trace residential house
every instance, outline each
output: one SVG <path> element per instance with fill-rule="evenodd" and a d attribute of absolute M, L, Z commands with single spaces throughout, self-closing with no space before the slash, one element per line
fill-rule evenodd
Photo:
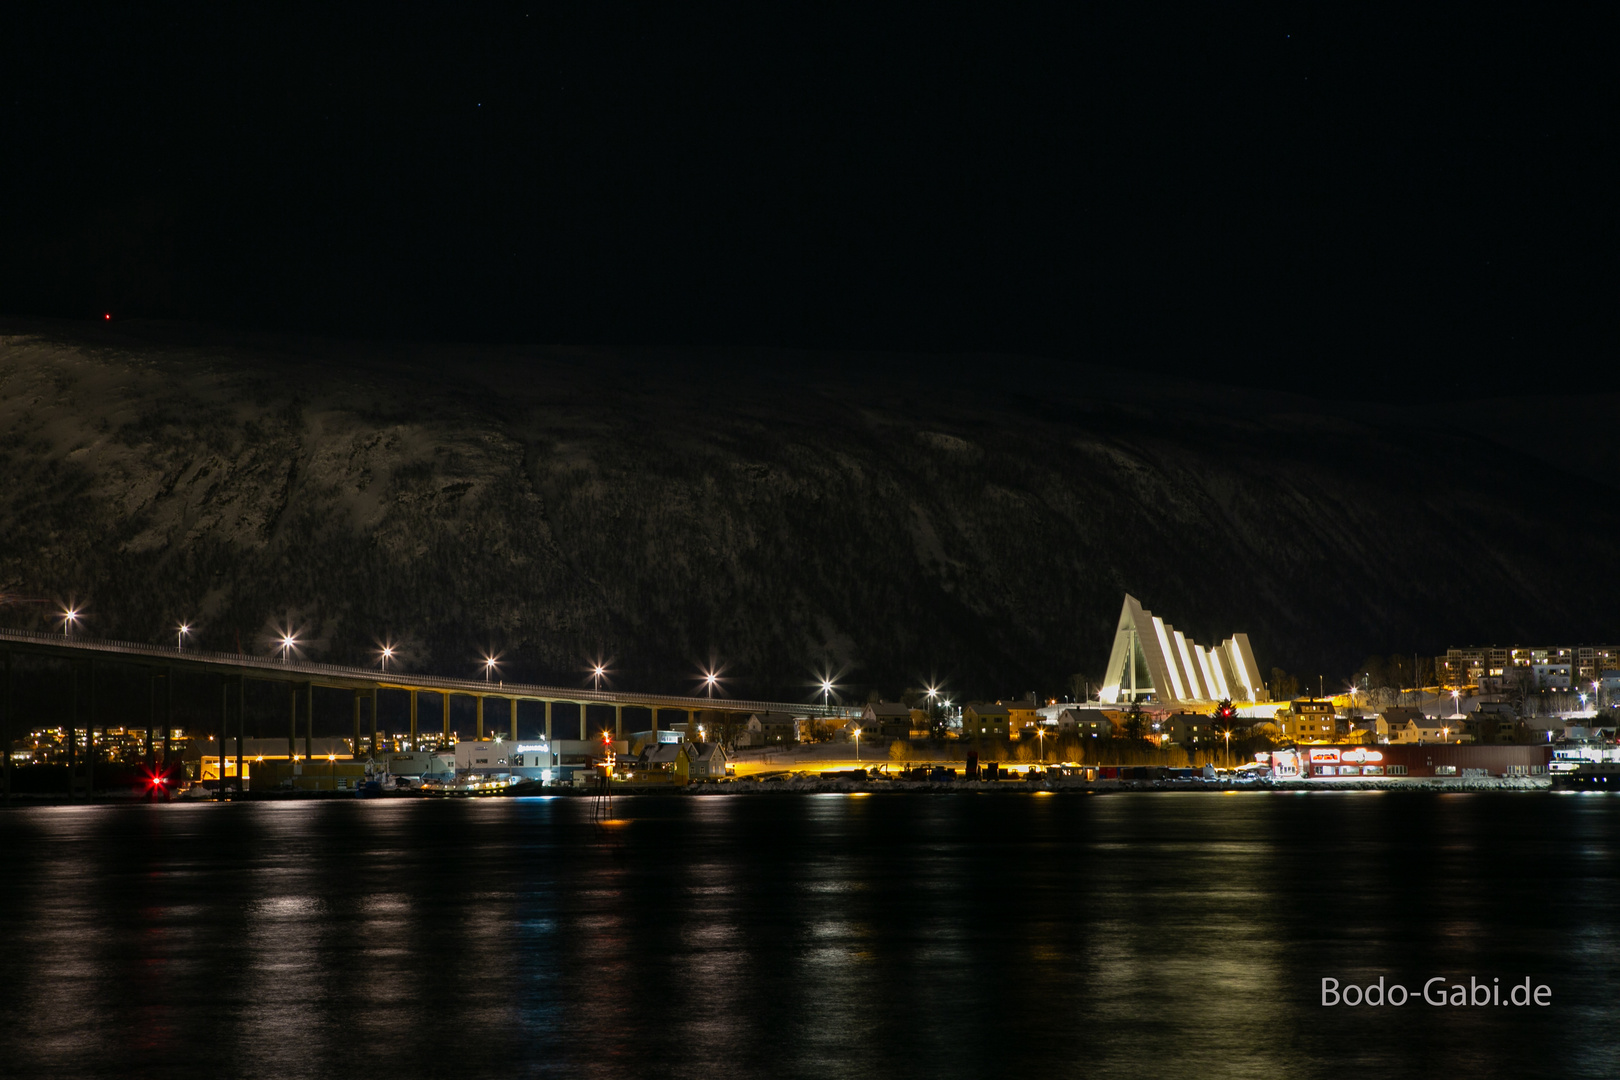
<path fill-rule="evenodd" d="M 1188 712 L 1174 712 L 1156 725 L 1161 742 L 1167 741 L 1188 749 L 1207 749 L 1213 746 L 1224 745 L 1225 741 L 1221 733 L 1222 729 L 1215 716 Z"/>
<path fill-rule="evenodd" d="M 1535 741 L 1528 725 L 1510 711 L 1482 708 L 1462 719 L 1461 729 L 1474 743 L 1484 745 L 1525 745 Z"/>
<path fill-rule="evenodd" d="M 912 709 L 902 703 L 878 702 L 867 704 L 863 711 L 861 723 L 863 738 L 888 740 L 909 738 L 913 728 L 913 714 L 921 711 Z"/>
<path fill-rule="evenodd" d="M 1439 718 L 1420 716 L 1407 720 L 1404 726 L 1390 729 L 1389 743 L 1394 744 L 1433 743 L 1446 743 L 1471 740 L 1471 736 L 1465 738 L 1465 732 L 1460 722 Z"/>
<path fill-rule="evenodd" d="M 762 712 L 749 715 L 746 728 L 750 746 L 775 746 L 796 744 L 801 741 L 804 725 L 808 724 L 808 718 L 781 712 Z"/>
<path fill-rule="evenodd" d="M 1059 711 L 1056 715 L 1053 725 L 1058 736 L 1072 736 L 1084 739 L 1113 737 L 1115 726 L 1107 714 L 1100 710 L 1071 708 Z"/>
<path fill-rule="evenodd" d="M 1292 700 L 1288 707 L 1277 712 L 1275 718 L 1282 738 L 1296 742 L 1331 742 L 1337 737 L 1337 722 L 1334 704 L 1330 701 L 1313 699 Z"/>
<path fill-rule="evenodd" d="M 970 702 L 962 710 L 962 734 L 964 738 L 1009 737 L 1010 715 L 1008 708 L 998 703 Z"/>
<path fill-rule="evenodd" d="M 674 767 L 677 783 L 686 783 L 723 778 L 726 774 L 727 756 L 722 745 L 717 742 L 689 742 L 680 744 Z"/>
<path fill-rule="evenodd" d="M 1008 713 L 1009 737 L 1018 738 L 1027 733 L 1031 734 L 1040 720 L 1037 703 L 1033 700 L 1021 700 L 1004 703 Z"/>

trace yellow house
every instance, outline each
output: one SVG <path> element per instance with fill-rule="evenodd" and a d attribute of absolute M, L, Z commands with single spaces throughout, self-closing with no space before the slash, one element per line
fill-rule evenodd
<path fill-rule="evenodd" d="M 1310 699 L 1292 701 L 1287 708 L 1278 711 L 1275 718 L 1284 739 L 1302 743 L 1335 741 L 1337 737 L 1337 723 L 1335 715 L 1335 707 L 1331 701 Z"/>

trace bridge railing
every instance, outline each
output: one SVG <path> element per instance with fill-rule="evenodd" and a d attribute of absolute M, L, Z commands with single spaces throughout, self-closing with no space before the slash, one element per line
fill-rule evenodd
<path fill-rule="evenodd" d="M 54 650 L 81 651 L 255 671 L 276 678 L 294 675 L 322 676 L 384 687 L 452 691 L 469 695 L 586 704 L 619 705 L 691 710 L 717 709 L 734 712 L 776 712 L 835 719 L 858 718 L 860 710 L 842 706 L 613 691 L 452 678 L 373 669 L 306 660 L 204 650 L 75 635 L 0 629 L 0 641 L 45 647 Z"/>

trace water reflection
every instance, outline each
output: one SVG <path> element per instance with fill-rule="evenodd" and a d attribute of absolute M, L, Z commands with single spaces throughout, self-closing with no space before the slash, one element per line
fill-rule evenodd
<path fill-rule="evenodd" d="M 1620 798 L 1356 793 L 1180 795 L 1088 797 L 760 797 L 623 800 L 614 828 L 593 824 L 584 801 L 358 802 L 19 809 L 0 814 L 7 873 L 0 881 L 0 1056 L 6 1075 L 479 1076 L 980 1076 L 1027 1072 L 1096 1076 L 1616 1076 L 1620 1062 L 1608 1021 L 1617 986 L 1607 961 L 1620 938 L 1614 865 Z M 1429 976 L 1535 979 L 1555 987 L 1549 1010 L 1322 1009 L 1319 980 L 1403 982 L 1415 988 Z"/>

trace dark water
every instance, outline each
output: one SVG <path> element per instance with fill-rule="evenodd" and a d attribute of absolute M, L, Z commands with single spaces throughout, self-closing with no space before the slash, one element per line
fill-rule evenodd
<path fill-rule="evenodd" d="M 1602 795 L 1370 793 L 728 797 L 619 800 L 620 826 L 596 827 L 585 800 L 401 801 L 18 809 L 0 813 L 0 1075 L 96 1077 L 735 1076 L 1620 1077 L 1616 965 L 1620 799 Z M 1549 986 L 1548 1007 L 1321 1007 L 1322 977 L 1363 984 L 1380 976 L 1416 989 L 1430 976 Z"/>

